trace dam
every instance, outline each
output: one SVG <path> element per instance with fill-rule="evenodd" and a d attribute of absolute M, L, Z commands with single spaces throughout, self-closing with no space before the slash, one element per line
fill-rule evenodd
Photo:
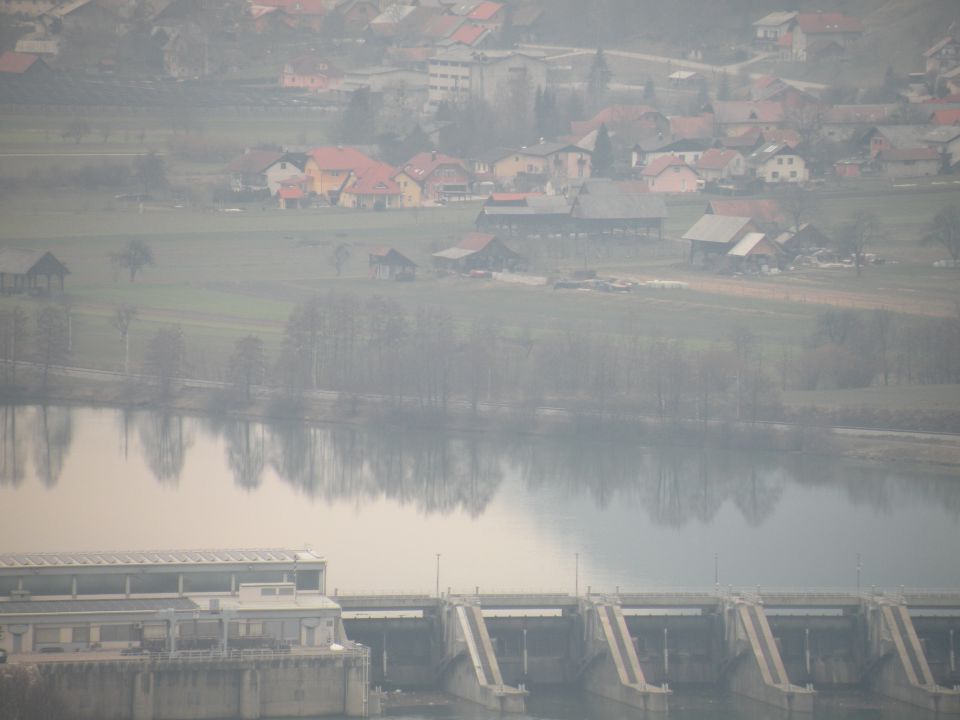
<path fill-rule="evenodd" d="M 907 590 L 772 590 L 734 587 L 601 593 L 432 594 L 327 594 L 325 559 L 309 551 L 265 549 L 128 553 L 78 553 L 0 556 L 0 646 L 8 656 L 6 672 L 21 667 L 67 701 L 81 718 L 115 720 L 243 719 L 333 715 L 363 717 L 379 713 L 383 689 L 435 689 L 502 714 L 522 713 L 534 689 L 567 685 L 652 716 L 669 712 L 673 689 L 697 686 L 741 696 L 796 717 L 813 713 L 818 689 L 857 687 L 943 717 L 960 717 L 960 591 Z"/>

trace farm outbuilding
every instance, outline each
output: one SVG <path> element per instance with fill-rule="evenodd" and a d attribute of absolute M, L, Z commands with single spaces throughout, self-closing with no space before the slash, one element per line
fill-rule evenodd
<path fill-rule="evenodd" d="M 417 264 L 394 248 L 386 247 L 372 248 L 369 253 L 369 261 L 370 275 L 371 279 L 409 281 L 415 279 Z"/>
<path fill-rule="evenodd" d="M 467 234 L 458 245 L 433 254 L 434 264 L 438 271 L 465 273 L 476 270 L 489 271 L 516 270 L 523 262 L 522 256 L 506 246 L 496 235 L 477 232 Z"/>
<path fill-rule="evenodd" d="M 0 293 L 51 293 L 54 287 L 51 279 L 58 278 L 58 288 L 61 292 L 64 287 L 64 278 L 70 271 L 51 252 L 12 248 L 0 249 Z"/>

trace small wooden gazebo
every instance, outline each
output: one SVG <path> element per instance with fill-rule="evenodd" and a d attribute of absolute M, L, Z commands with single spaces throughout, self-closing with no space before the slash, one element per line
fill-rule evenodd
<path fill-rule="evenodd" d="M 44 292 L 49 293 L 54 289 L 52 279 L 54 277 L 58 278 L 60 291 L 64 290 L 64 278 L 69 272 L 68 268 L 49 251 L 43 251 L 13 248 L 2 248 L 0 252 L 0 293 L 39 293 Z"/>

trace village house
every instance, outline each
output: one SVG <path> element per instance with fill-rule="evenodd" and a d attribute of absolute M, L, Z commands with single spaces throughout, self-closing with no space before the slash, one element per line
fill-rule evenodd
<path fill-rule="evenodd" d="M 298 175 L 302 175 L 304 170 L 305 155 L 269 150 L 248 149 L 227 166 L 231 189 L 236 192 L 253 192 L 267 190 L 271 196 L 277 193 L 283 180 Z"/>
<path fill-rule="evenodd" d="M 694 116 L 671 116 L 668 121 L 669 136 L 675 140 L 687 138 L 710 139 L 714 137 L 715 127 L 715 117 L 711 111 Z"/>
<path fill-rule="evenodd" d="M 369 266 L 371 279 L 386 280 L 411 281 L 415 279 L 416 275 L 417 264 L 395 249 L 390 247 L 377 247 L 369 250 Z"/>
<path fill-rule="evenodd" d="M 295 88 L 318 92 L 330 89 L 338 84 L 343 79 L 343 73 L 330 65 L 325 61 L 311 54 L 302 54 L 292 59 L 284 65 L 280 78 L 280 86 L 286 88 Z"/>
<path fill-rule="evenodd" d="M 922 148 L 892 148 L 881 151 L 876 158 L 881 175 L 892 179 L 910 177 L 932 176 L 940 173 L 942 159 L 938 149 L 923 146 Z"/>
<path fill-rule="evenodd" d="M 402 191 L 401 207 L 420 207 L 426 202 L 435 203 L 455 199 L 465 199 L 469 193 L 470 176 L 464 161 L 433 151 L 418 154 L 405 163 L 395 178 Z"/>
<path fill-rule="evenodd" d="M 781 128 L 785 122 L 785 112 L 782 104 L 772 101 L 714 101 L 713 106 L 716 129 L 716 134 L 729 137 L 739 135 L 748 130 L 755 127 L 763 131 Z"/>
<path fill-rule="evenodd" d="M 697 173 L 705 183 L 714 183 L 744 176 L 746 172 L 746 164 L 744 156 L 736 150 L 710 148 L 699 157 L 694 166 Z"/>
<path fill-rule="evenodd" d="M 928 147 L 936 149 L 942 158 L 942 166 L 946 171 L 954 168 L 960 161 L 960 126 L 939 126 L 928 131 L 922 138 Z"/>
<path fill-rule="evenodd" d="M 700 189 L 702 182 L 696 172 L 679 158 L 674 156 L 664 156 L 648 164 L 641 172 L 642 179 L 646 182 L 649 192 L 660 193 L 681 193 L 696 192 Z"/>
<path fill-rule="evenodd" d="M 773 12 L 754 22 L 755 36 L 754 43 L 757 48 L 763 51 L 772 51 L 776 50 L 778 42 L 789 32 L 798 14 L 797 12 L 783 11 Z"/>
<path fill-rule="evenodd" d="M 380 210 L 393 209 L 401 207 L 401 189 L 398 183 L 393 179 L 397 173 L 397 169 L 385 163 L 375 162 L 352 172 L 350 181 L 341 192 L 338 199 L 338 205 L 357 209 Z"/>
<path fill-rule="evenodd" d="M 934 111 L 930 117 L 930 122 L 935 125 L 960 125 L 960 108 L 949 108 Z"/>
<path fill-rule="evenodd" d="M 332 204 L 336 204 L 339 195 L 353 173 L 374 164 L 373 160 L 355 148 L 340 146 L 327 146 L 311 150 L 308 154 L 303 172 L 312 178 L 312 191 L 317 195 L 327 198 Z"/>
<path fill-rule="evenodd" d="M 747 158 L 749 172 L 752 176 L 763 180 L 767 183 L 803 183 L 809 179 L 809 173 L 804 158 L 785 143 L 772 143 L 764 146 L 750 154 Z"/>
<path fill-rule="evenodd" d="M 952 36 L 948 36 L 939 40 L 924 52 L 925 66 L 925 72 L 934 82 L 939 75 L 960 65 L 960 42 Z"/>
<path fill-rule="evenodd" d="M 327 23 L 333 23 L 341 27 L 346 35 L 358 35 L 368 28 L 370 22 L 382 11 L 378 4 L 370 0 L 340 0 L 330 12 L 330 16 L 336 15 L 336 20 L 328 19 Z"/>
<path fill-rule="evenodd" d="M 710 141 L 692 138 L 682 138 L 643 153 L 644 159 L 644 164 L 650 164 L 663 157 L 672 156 L 676 157 L 685 163 L 693 167 L 705 151 L 710 148 Z"/>
<path fill-rule="evenodd" d="M 833 244 L 830 238 L 814 225 L 810 223 L 803 223 L 797 228 L 791 228 L 780 233 L 774 238 L 774 242 L 783 250 L 785 257 L 792 258 L 802 251 L 829 247 Z"/>
<path fill-rule="evenodd" d="M 826 53 L 839 51 L 840 56 L 845 56 L 849 48 L 864 32 L 863 23 L 857 18 L 846 16 L 840 13 L 831 13 L 817 12 L 797 14 L 792 33 L 792 54 L 794 60 L 802 62 L 821 58 Z"/>
<path fill-rule="evenodd" d="M 838 105 L 824 110 L 821 115 L 821 133 L 823 137 L 835 142 L 846 142 L 852 138 L 865 127 L 891 123 L 899 108 L 897 104 L 861 104 L 859 105 Z"/>
<path fill-rule="evenodd" d="M 522 256 L 506 246 L 496 235 L 478 232 L 470 232 L 456 246 L 433 254 L 434 265 L 438 272 L 467 273 L 475 271 L 490 271 L 497 272 L 505 270 L 513 271 L 521 267 L 523 260 Z"/>
<path fill-rule="evenodd" d="M 578 146 L 561 143 L 540 143 L 540 144 L 516 149 L 492 163 L 492 171 L 496 179 L 502 182 L 511 182 L 515 188 L 529 190 L 544 190 L 549 183 L 554 192 L 562 192 L 575 180 L 580 180 L 591 177 L 590 152 Z"/>
<path fill-rule="evenodd" d="M 764 141 L 764 131 L 757 127 L 753 126 L 739 135 L 719 138 L 720 145 L 724 148 L 735 150 L 746 156 L 759 147 Z"/>
<path fill-rule="evenodd" d="M 0 252 L 0 293 L 44 293 L 49 294 L 55 289 L 52 283 L 53 278 L 57 278 L 59 291 L 64 290 L 64 277 L 71 271 L 50 252 L 15 248 L 2 248 Z"/>
<path fill-rule="evenodd" d="M 496 50 L 480 52 L 459 45 L 438 53 L 429 60 L 429 101 L 434 107 L 445 101 L 460 103 L 472 98 L 483 100 L 492 106 L 502 97 L 509 95 L 512 87 L 521 85 L 531 90 L 547 86 L 547 64 L 542 53 L 531 51 L 504 51 Z"/>
<path fill-rule="evenodd" d="M 864 131 L 860 137 L 857 144 L 869 157 L 876 158 L 881 152 L 895 148 L 902 149 L 927 147 L 924 137 L 930 130 L 929 126 L 923 125 L 886 125 L 872 127 Z"/>
<path fill-rule="evenodd" d="M 749 217 L 742 217 L 704 214 L 681 238 L 690 242 L 689 262 L 693 264 L 697 255 L 700 254 L 702 262 L 708 262 L 710 258 L 725 255 L 750 234 L 758 234 L 759 230 Z"/>
<path fill-rule="evenodd" d="M 305 207 L 310 203 L 312 180 L 309 176 L 300 174 L 281 180 L 276 195 L 281 209 L 293 209 Z"/>
<path fill-rule="evenodd" d="M 473 24 L 495 33 L 499 32 L 502 28 L 506 19 L 507 12 L 504 4 L 496 2 L 487 1 L 483 1 L 474 6 L 465 17 Z"/>

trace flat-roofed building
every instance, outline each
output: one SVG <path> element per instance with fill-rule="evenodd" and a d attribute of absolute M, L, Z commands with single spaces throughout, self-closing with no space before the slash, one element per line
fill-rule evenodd
<path fill-rule="evenodd" d="M 344 640 L 339 606 L 325 596 L 326 560 L 308 550 L 260 549 L 133 552 L 0 554 L 0 625 L 6 630 L 0 638 L 0 647 L 10 653 L 76 651 L 104 651 L 128 649 L 160 651 L 262 648 L 280 649 L 293 646 L 320 647 Z"/>

